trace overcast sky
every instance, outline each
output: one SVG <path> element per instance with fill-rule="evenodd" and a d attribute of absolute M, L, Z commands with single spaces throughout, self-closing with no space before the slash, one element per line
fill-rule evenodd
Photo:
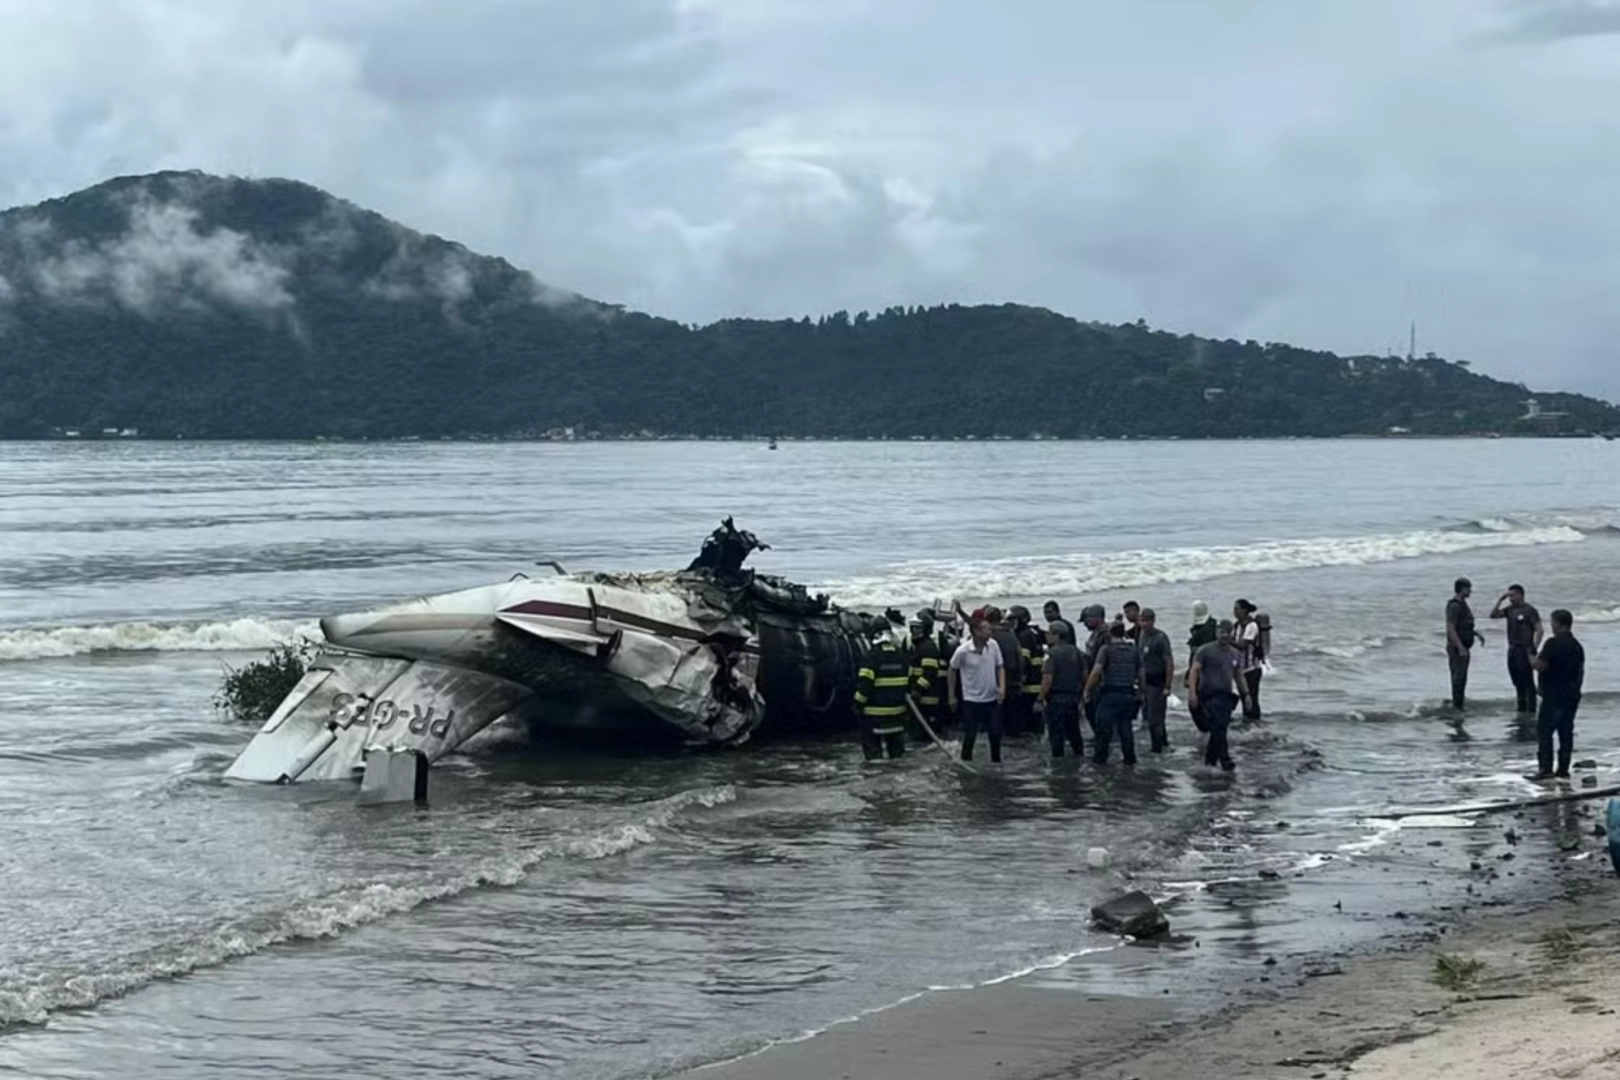
<path fill-rule="evenodd" d="M 692 322 L 736 314 L 778 316 L 913 303 L 1019 301 L 1109 322 L 1143 317 L 1169 329 L 1365 352 L 1405 351 L 1408 319 L 1418 319 L 1420 352 L 1431 349 L 1499 376 L 1620 396 L 1620 1 L 1579 0 L 0 0 L 0 204 L 34 202 L 120 174 L 175 168 L 304 179 L 409 224 L 506 257 L 555 285 Z"/>

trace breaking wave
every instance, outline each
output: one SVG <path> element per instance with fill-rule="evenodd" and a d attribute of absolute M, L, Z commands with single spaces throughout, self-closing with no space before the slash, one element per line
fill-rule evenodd
<path fill-rule="evenodd" d="M 1525 527 L 1421 530 L 1385 535 L 1266 541 L 1230 546 L 1106 552 L 976 561 L 924 560 L 908 562 L 820 586 L 841 602 L 853 606 L 893 603 L 924 603 L 947 597 L 1003 598 L 1052 595 L 1075 596 L 1117 589 L 1200 581 L 1236 574 L 1376 564 L 1491 547 L 1515 547 L 1582 542 L 1587 534 L 1569 523 Z"/>
<path fill-rule="evenodd" d="M 168 624 L 140 622 L 0 631 L 0 661 L 19 661 L 66 657 L 105 652 L 163 651 L 215 652 L 268 649 L 304 638 L 321 639 L 318 623 L 243 618 L 230 621 Z"/>
<path fill-rule="evenodd" d="M 87 1007 L 131 992 L 156 981 L 179 977 L 292 941 L 321 939 L 478 888 L 516 886 L 541 862 L 562 857 L 590 861 L 609 858 L 658 841 L 656 830 L 667 828 L 685 809 L 722 806 L 738 798 L 732 784 L 686 791 L 650 804 L 646 815 L 596 831 L 486 858 L 461 873 L 435 879 L 394 883 L 377 882 L 341 889 L 259 917 L 220 925 L 182 944 L 136 955 L 107 970 L 6 978 L 0 975 L 0 1027 L 45 1023 L 54 1011 Z"/>

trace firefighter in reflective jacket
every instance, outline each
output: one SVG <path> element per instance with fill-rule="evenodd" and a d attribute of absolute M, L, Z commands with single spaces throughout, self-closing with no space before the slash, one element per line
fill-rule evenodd
<path fill-rule="evenodd" d="M 886 749 L 889 758 L 903 757 L 906 742 L 905 733 L 908 714 L 908 690 L 912 683 L 910 661 L 896 646 L 885 626 L 873 632 L 873 643 L 858 673 L 855 701 L 860 717 L 863 746 L 867 761 L 881 759 Z"/>
<path fill-rule="evenodd" d="M 913 689 L 920 712 L 937 733 L 944 725 L 944 655 L 935 632 L 933 613 L 925 609 L 918 613 L 911 626 L 910 671 Z M 926 733 L 919 729 L 916 733 L 919 738 L 926 738 Z"/>
<path fill-rule="evenodd" d="M 1045 645 L 1041 635 L 1031 624 L 1031 613 L 1022 605 L 1015 605 L 1008 610 L 1018 640 L 1023 673 L 1021 690 L 1024 698 L 1023 707 L 1026 717 L 1031 715 L 1040 698 L 1045 658 Z M 1041 725 L 1031 724 L 1031 730 L 1038 731 Z"/>

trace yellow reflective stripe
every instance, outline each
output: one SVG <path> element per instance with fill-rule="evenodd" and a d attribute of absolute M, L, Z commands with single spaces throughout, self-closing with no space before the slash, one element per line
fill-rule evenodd
<path fill-rule="evenodd" d="M 855 695 L 855 701 L 859 704 L 864 704 L 867 700 L 867 696 L 864 691 L 858 691 Z"/>
<path fill-rule="evenodd" d="M 870 706 L 864 710 L 864 715 L 871 717 L 902 716 L 908 711 L 905 706 Z"/>
<path fill-rule="evenodd" d="M 923 696 L 918 699 L 920 704 L 925 705 L 938 705 L 941 699 L 936 696 Z"/>
<path fill-rule="evenodd" d="M 879 689 L 888 688 L 902 688 L 908 686 L 911 681 L 910 676 L 898 676 L 892 677 L 879 678 L 874 680 L 874 686 Z"/>
<path fill-rule="evenodd" d="M 924 668 L 938 668 L 942 665 L 940 659 L 936 657 L 924 657 L 919 664 Z"/>
<path fill-rule="evenodd" d="M 874 669 L 869 668 L 860 668 L 857 673 L 858 677 L 870 679 L 875 677 Z"/>

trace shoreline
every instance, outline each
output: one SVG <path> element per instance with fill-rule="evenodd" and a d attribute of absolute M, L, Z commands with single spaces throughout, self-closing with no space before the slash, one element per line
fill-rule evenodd
<path fill-rule="evenodd" d="M 778 443 L 793 445 L 829 445 L 877 443 L 936 445 L 965 443 L 986 444 L 1052 444 L 1134 442 L 1254 442 L 1267 443 L 1304 441 L 1452 441 L 1549 440 L 1616 441 L 1620 433 L 1584 430 L 1564 433 L 1524 431 L 1448 433 L 1397 432 L 1252 436 L 1201 435 L 1027 436 L 777 436 Z M 105 443 L 116 445 L 190 443 L 213 444 L 371 445 L 420 444 L 478 445 L 529 444 L 558 445 L 607 444 L 768 444 L 770 436 L 634 435 L 595 434 L 571 438 L 509 435 L 419 435 L 388 437 L 298 436 L 198 436 L 157 434 L 153 435 L 52 435 L 0 438 L 0 443 L 89 445 Z"/>
<path fill-rule="evenodd" d="M 1601 800 L 1547 825 L 1564 833 L 1558 844 L 1567 847 L 1576 827 L 1586 831 L 1581 854 L 1519 869 L 1556 879 L 1553 895 L 1535 900 L 1491 899 L 1482 893 L 1498 872 L 1483 865 L 1472 908 L 1412 915 L 1409 929 L 1348 951 L 1292 956 L 1283 964 L 1233 974 L 1243 981 L 1200 1002 L 1174 990 L 1175 972 L 1156 960 L 1162 951 L 1199 946 L 1184 939 L 1122 946 L 1070 960 L 1067 972 L 1037 971 L 975 987 L 928 992 L 799 1038 L 778 1042 L 747 1055 L 676 1072 L 671 1080 L 823 1080 L 1209 1080 L 1226 1077 L 1385 1080 L 1454 1075 L 1477 1080 L 1565 1080 L 1620 1075 L 1620 1024 L 1611 1019 L 1620 1003 L 1620 882 L 1591 826 L 1601 820 Z M 1108 969 L 1137 963 L 1157 969 L 1124 990 Z M 1538 826 L 1534 808 L 1507 819 L 1521 830 Z M 1437 983 L 1437 964 L 1444 955 L 1452 982 Z"/>

